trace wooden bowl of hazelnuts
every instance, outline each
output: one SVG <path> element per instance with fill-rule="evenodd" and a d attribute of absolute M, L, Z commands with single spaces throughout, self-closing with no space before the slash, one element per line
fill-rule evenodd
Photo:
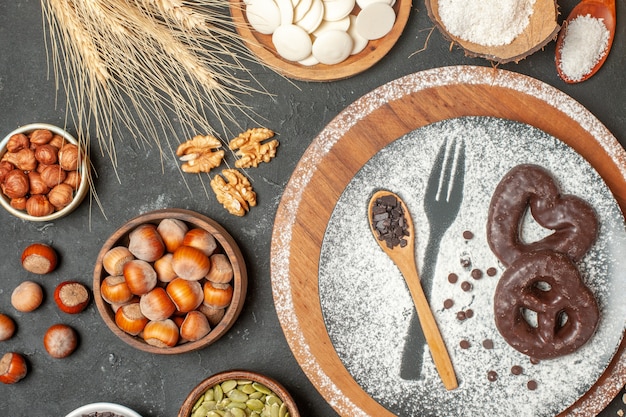
<path fill-rule="evenodd" d="M 143 214 L 125 223 L 105 242 L 97 258 L 94 270 L 93 289 L 95 303 L 104 321 L 111 331 L 128 344 L 143 351 L 160 354 L 177 354 L 201 349 L 215 342 L 229 330 L 239 316 L 244 304 L 248 283 L 246 266 L 241 251 L 232 236 L 217 222 L 196 212 L 180 209 L 162 209 Z"/>
<path fill-rule="evenodd" d="M 9 212 L 19 218 L 32 221 L 51 221 L 67 215 L 78 207 L 89 190 L 89 167 L 88 158 L 76 139 L 62 128 L 40 122 L 23 126 L 9 133 L 0 143 L 0 204 Z"/>

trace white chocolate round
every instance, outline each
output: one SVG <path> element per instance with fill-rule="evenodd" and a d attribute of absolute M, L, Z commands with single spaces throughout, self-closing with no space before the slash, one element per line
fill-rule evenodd
<path fill-rule="evenodd" d="M 358 15 L 356 19 L 356 30 L 360 35 L 369 40 L 373 40 L 381 38 L 390 32 L 393 27 L 396 17 L 395 12 L 390 5 L 383 3 L 372 3 L 363 9 Z"/>
<path fill-rule="evenodd" d="M 296 21 L 296 25 L 304 29 L 307 33 L 311 33 L 317 29 L 321 23 L 323 19 L 324 15 L 324 3 L 320 0 L 313 0 L 311 6 L 309 10 L 300 20 Z"/>
<path fill-rule="evenodd" d="M 350 24 L 350 14 L 344 18 L 336 21 L 331 21 L 323 20 L 316 30 L 313 33 L 313 35 L 318 36 L 323 32 L 327 30 L 337 30 L 348 31 Z"/>
<path fill-rule="evenodd" d="M 356 0 L 324 0 L 324 20 L 331 21 L 339 20 L 344 18 L 349 15 L 354 8 L 356 4 Z"/>
<path fill-rule="evenodd" d="M 246 7 L 246 15 L 249 22 L 253 29 L 263 34 L 272 34 L 277 27 L 281 24 L 281 13 L 277 4 L 272 0 L 252 0 L 250 4 Z"/>
<path fill-rule="evenodd" d="M 312 42 L 310 36 L 305 30 L 298 26 L 292 24 L 288 25 L 281 25 L 275 30 L 272 36 L 272 41 L 279 55 L 290 61 L 301 61 L 311 55 L 312 47 Z"/>
<path fill-rule="evenodd" d="M 351 37 L 347 32 L 338 30 L 329 30 L 324 32 L 317 37 L 313 43 L 312 48 L 312 54 L 321 63 L 329 65 L 333 65 L 341 62 L 351 55 L 353 47 L 353 41 Z"/>
<path fill-rule="evenodd" d="M 369 40 L 365 38 L 358 33 L 356 29 L 356 16 L 350 14 L 350 25 L 347 32 L 353 39 L 353 48 L 350 55 L 355 55 L 359 53 L 364 50 L 367 45 Z"/>

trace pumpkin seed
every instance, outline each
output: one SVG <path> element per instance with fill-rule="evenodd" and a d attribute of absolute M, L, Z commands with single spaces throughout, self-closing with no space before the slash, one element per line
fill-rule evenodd
<path fill-rule="evenodd" d="M 270 413 L 270 417 L 279 417 L 279 415 L 280 405 L 277 403 L 273 403 L 275 404 L 271 404 Z"/>
<path fill-rule="evenodd" d="M 223 395 L 223 391 L 220 385 L 219 384 L 214 387 L 214 398 L 218 403 L 221 402 L 224 397 Z"/>
<path fill-rule="evenodd" d="M 238 402 L 244 402 L 248 400 L 248 395 L 238 389 L 234 389 L 226 393 L 228 397 L 229 398 L 233 401 Z"/>
<path fill-rule="evenodd" d="M 231 413 L 233 417 L 246 417 L 246 412 L 242 409 L 238 408 L 234 408 L 230 410 L 230 414 Z"/>
<path fill-rule="evenodd" d="M 259 411 L 263 410 L 264 404 L 263 402 L 257 399 L 249 399 L 246 403 L 249 409 L 253 410 L 254 411 Z"/>
<path fill-rule="evenodd" d="M 267 395 L 259 391 L 252 392 L 254 393 L 249 394 L 249 398 L 252 399 L 263 399 L 264 401 L 264 397 Z"/>
<path fill-rule="evenodd" d="M 236 388 L 237 386 L 237 381 L 235 380 L 229 380 L 222 382 L 220 385 L 223 392 L 226 393 Z"/>
<path fill-rule="evenodd" d="M 262 384 L 257 382 L 253 382 L 253 386 L 256 390 L 261 392 L 265 394 L 272 394 L 272 391 L 268 388 Z"/>
<path fill-rule="evenodd" d="M 206 417 L 223 417 L 225 416 L 225 412 L 221 410 L 211 410 L 207 415 L 206 413 Z"/>
<path fill-rule="evenodd" d="M 246 394 L 251 394 L 257 392 L 252 385 L 253 384 L 239 384 L 238 389 L 245 393 Z"/>
<path fill-rule="evenodd" d="M 272 394 L 273 395 L 268 395 L 266 398 L 266 403 L 272 405 L 276 404 L 280 406 L 281 403 L 282 405 L 282 402 L 277 396 Z"/>
<path fill-rule="evenodd" d="M 209 411 L 211 411 L 202 404 L 193 412 L 192 413 L 191 417 L 206 417 L 208 414 Z"/>
<path fill-rule="evenodd" d="M 279 412 L 279 417 L 286 417 L 287 413 L 287 407 L 285 403 L 283 403 L 280 405 Z"/>
<path fill-rule="evenodd" d="M 205 394 L 202 394 L 198 400 L 196 402 L 192 408 L 192 412 L 198 409 L 203 402 L 204 400 Z"/>
<path fill-rule="evenodd" d="M 204 401 L 211 401 L 215 399 L 215 395 L 214 390 L 215 389 L 211 388 L 207 390 L 204 395 Z"/>

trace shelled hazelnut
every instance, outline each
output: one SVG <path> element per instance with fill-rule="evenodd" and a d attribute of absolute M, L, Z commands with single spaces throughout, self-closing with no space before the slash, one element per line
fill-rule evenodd
<path fill-rule="evenodd" d="M 80 152 L 77 145 L 67 142 L 62 136 L 58 135 L 47 129 L 37 129 L 27 134 L 21 133 L 12 135 L 7 142 L 6 151 L 0 159 L 0 190 L 7 198 L 11 207 L 35 217 L 40 217 L 49 215 L 64 208 L 72 202 L 81 182 L 81 176 L 78 170 L 80 159 Z M 60 184 L 66 184 L 61 187 L 57 188 Z"/>

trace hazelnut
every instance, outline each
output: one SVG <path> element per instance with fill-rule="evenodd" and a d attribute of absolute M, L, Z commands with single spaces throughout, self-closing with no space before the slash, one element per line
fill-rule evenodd
<path fill-rule="evenodd" d="M 73 199 L 73 190 L 71 186 L 67 184 L 61 183 L 50 190 L 48 194 L 48 199 L 53 206 L 58 210 L 62 209 L 71 203 Z"/>
<path fill-rule="evenodd" d="M 0 382 L 7 384 L 13 384 L 24 378 L 27 374 L 27 366 L 25 358 L 21 354 L 14 352 L 9 352 L 0 357 Z"/>
<path fill-rule="evenodd" d="M 42 145 L 38 145 L 35 149 L 35 157 L 38 162 L 42 164 L 51 165 L 57 163 L 58 149 L 54 146 L 47 144 Z"/>
<path fill-rule="evenodd" d="M 38 274 L 46 274 L 54 270 L 57 264 L 57 255 L 55 250 L 49 245 L 41 243 L 33 243 L 24 249 L 21 256 L 21 261 L 23 266 L 27 271 Z"/>
<path fill-rule="evenodd" d="M 38 172 L 34 171 L 30 171 L 28 175 L 30 190 L 29 192 L 32 194 L 47 194 L 50 190 L 50 189 L 43 180 Z"/>
<path fill-rule="evenodd" d="M 76 190 L 80 187 L 81 179 L 81 175 L 76 170 L 72 170 L 67 172 L 66 178 L 63 183 L 70 185 L 72 189 Z"/>
<path fill-rule="evenodd" d="M 55 134 L 49 143 L 50 145 L 54 146 L 58 149 L 61 149 L 63 145 L 67 143 L 66 140 L 63 136 Z"/>
<path fill-rule="evenodd" d="M 54 165 L 49 165 L 45 167 L 41 173 L 41 176 L 44 182 L 51 188 L 61 183 L 65 180 L 66 176 L 66 172 L 61 167 L 59 164 L 52 164 Z"/>
<path fill-rule="evenodd" d="M 44 129 L 38 129 L 31 132 L 30 136 L 30 142 L 36 145 L 46 144 L 50 142 L 54 135 L 50 130 Z"/>
<path fill-rule="evenodd" d="M 43 342 L 45 350 L 54 358 L 60 359 L 68 356 L 76 349 L 78 342 L 78 336 L 73 328 L 64 324 L 55 324 L 46 331 Z"/>
<path fill-rule="evenodd" d="M 10 137 L 7 143 L 6 147 L 8 152 L 16 152 L 22 149 L 28 149 L 30 146 L 30 141 L 26 135 L 19 133 L 20 134 L 15 134 Z"/>
<path fill-rule="evenodd" d="M 8 152 L 3 156 L 2 160 L 7 161 L 11 163 L 17 168 L 21 170 L 27 171 L 34 170 L 37 166 L 37 161 L 35 158 L 35 154 L 34 150 L 26 148 L 28 149 L 22 149 L 16 152 Z"/>
<path fill-rule="evenodd" d="M 32 216 L 39 217 L 50 215 L 54 212 L 54 207 L 49 201 L 45 195 L 37 195 L 33 195 L 27 200 L 26 205 L 26 210 L 28 214 Z"/>
<path fill-rule="evenodd" d="M 6 175 L 9 172 L 15 168 L 14 165 L 7 161 L 1 161 L 0 164 L 0 182 L 3 182 Z"/>
<path fill-rule="evenodd" d="M 78 152 L 78 146 L 69 143 L 62 146 L 59 151 L 58 156 L 59 163 L 62 168 L 67 171 L 77 170 L 79 157 Z"/>
<path fill-rule="evenodd" d="M 29 180 L 26 174 L 22 171 L 18 169 L 15 169 L 7 173 L 1 187 L 3 192 L 7 197 L 11 198 L 15 198 L 24 197 L 29 191 Z"/>
<path fill-rule="evenodd" d="M 10 200 L 10 206 L 17 210 L 25 210 L 26 208 L 27 197 L 20 197 L 18 198 L 14 198 Z"/>

